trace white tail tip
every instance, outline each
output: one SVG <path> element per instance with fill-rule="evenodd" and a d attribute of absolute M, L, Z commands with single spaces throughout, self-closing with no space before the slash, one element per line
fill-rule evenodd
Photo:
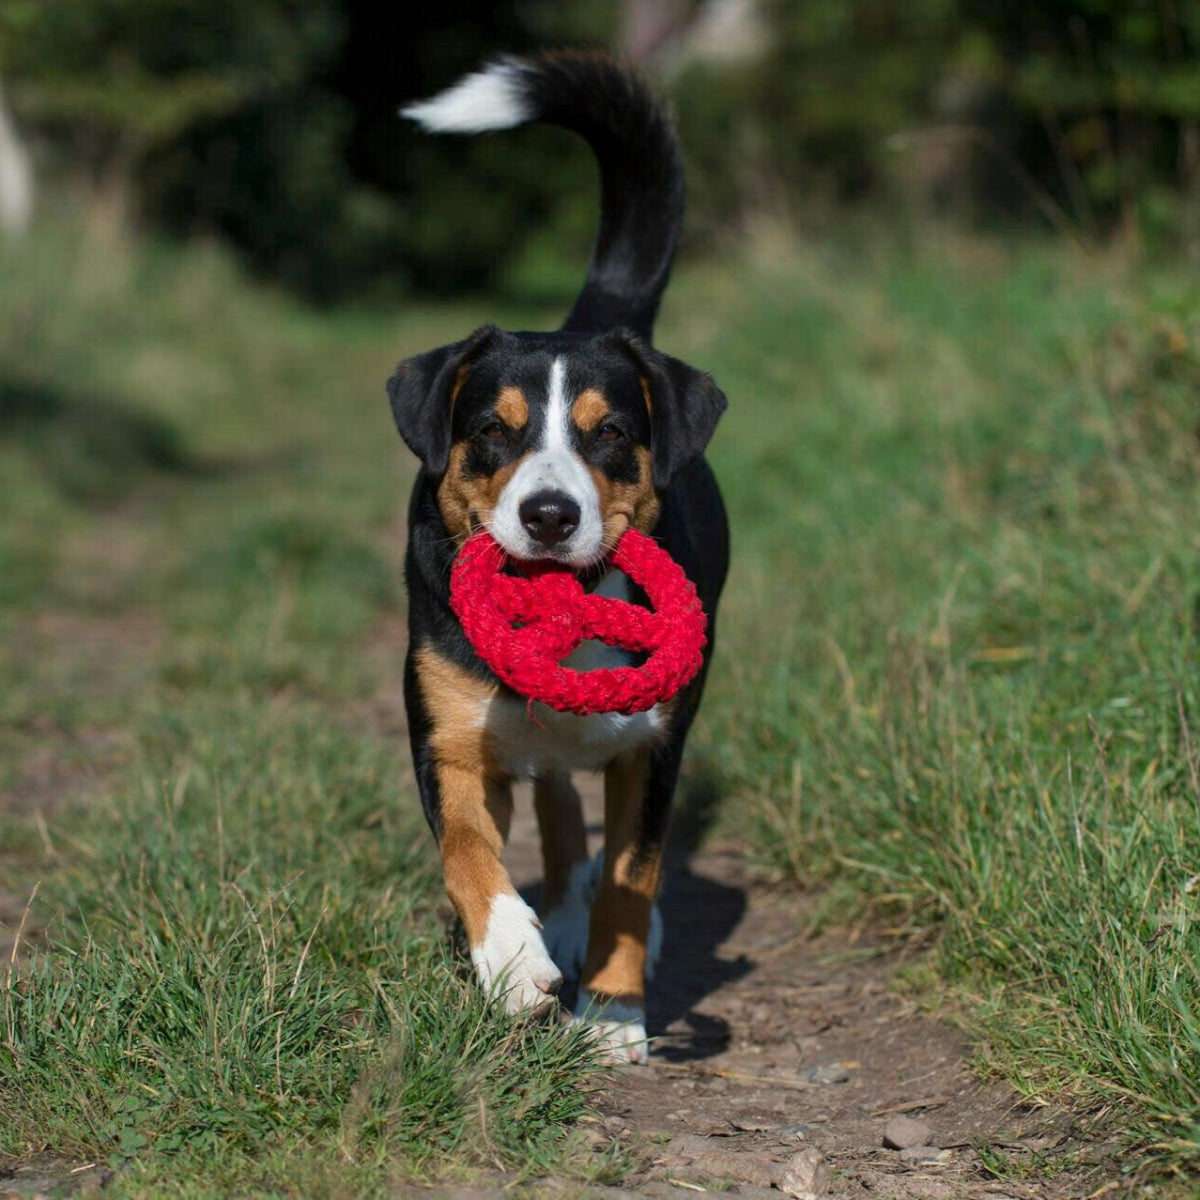
<path fill-rule="evenodd" d="M 477 72 L 465 76 L 450 88 L 429 99 L 408 105 L 401 109 L 401 115 L 417 122 L 428 132 L 470 134 L 516 127 L 532 119 L 535 114 L 528 98 L 519 60 L 497 60 Z"/>

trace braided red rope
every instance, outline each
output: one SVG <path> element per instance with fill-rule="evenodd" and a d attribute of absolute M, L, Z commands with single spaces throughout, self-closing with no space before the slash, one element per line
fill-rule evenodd
<path fill-rule="evenodd" d="M 675 696 L 701 669 L 707 619 L 695 589 L 678 564 L 648 536 L 630 529 L 619 540 L 610 563 L 644 589 L 654 611 L 620 600 L 586 593 L 569 567 L 543 562 L 520 564 L 523 575 L 502 574 L 506 554 L 485 531 L 478 532 L 466 542 L 452 569 L 450 603 L 476 653 L 511 689 L 560 711 L 581 714 L 644 711 Z M 559 665 L 585 639 L 597 639 L 613 646 L 649 654 L 643 665 L 580 671 Z"/>

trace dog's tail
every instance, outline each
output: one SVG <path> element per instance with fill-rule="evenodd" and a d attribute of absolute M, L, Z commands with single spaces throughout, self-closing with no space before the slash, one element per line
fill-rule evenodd
<path fill-rule="evenodd" d="M 555 52 L 528 59 L 498 56 L 436 97 L 406 106 L 401 112 L 431 132 L 472 133 L 511 128 L 531 122 L 553 123 L 578 133 L 590 143 L 598 161 L 601 178 L 601 214 L 586 281 L 562 328 L 567 331 L 602 332 L 624 325 L 649 339 L 674 256 L 682 220 L 684 186 L 679 144 L 668 115 L 643 80 L 603 54 Z"/>

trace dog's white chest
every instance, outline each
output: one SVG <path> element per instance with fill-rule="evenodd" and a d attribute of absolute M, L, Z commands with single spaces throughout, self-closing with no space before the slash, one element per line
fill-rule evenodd
<path fill-rule="evenodd" d="M 558 712 L 536 701 L 532 706 L 518 697 L 498 697 L 487 702 L 482 717 L 502 766 L 517 777 L 528 777 L 550 770 L 598 770 L 615 756 L 656 737 L 662 728 L 658 705 L 646 712 L 629 715 L 610 713 L 583 716 Z M 596 641 L 585 641 L 564 663 L 578 671 L 629 665 L 629 653 Z M 611 570 L 595 589 L 595 594 L 625 600 L 629 599 L 628 579 L 621 571 Z"/>

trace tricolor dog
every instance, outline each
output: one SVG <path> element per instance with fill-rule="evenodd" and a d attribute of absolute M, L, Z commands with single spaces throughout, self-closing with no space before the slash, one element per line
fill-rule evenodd
<path fill-rule="evenodd" d="M 589 141 L 601 168 L 602 212 L 587 278 L 568 318 L 557 332 L 506 332 L 491 326 L 402 362 L 387 386 L 395 423 L 422 466 L 411 498 L 406 566 L 410 628 L 405 691 L 416 776 L 424 809 L 439 843 L 448 892 L 461 918 L 480 982 L 514 1011 L 552 1007 L 565 974 L 580 981 L 576 1018 L 593 1021 L 617 1060 L 646 1061 L 645 982 L 658 941 L 656 897 L 672 799 L 686 738 L 701 696 L 704 671 L 673 701 L 641 714 L 576 716 L 533 705 L 503 687 L 473 652 L 449 606 L 450 565 L 467 536 L 482 526 L 514 558 L 568 563 L 586 584 L 610 595 L 640 599 L 627 577 L 605 566 L 612 547 L 630 525 L 653 536 L 695 582 L 708 616 L 710 642 L 728 559 L 728 526 L 716 482 L 702 455 L 727 401 L 710 376 L 651 347 L 652 326 L 674 255 L 682 217 L 683 182 L 678 143 L 667 116 L 641 81 L 604 56 L 560 52 L 531 59 L 499 57 L 434 98 L 403 110 L 431 133 L 479 133 L 539 121 L 566 127 Z M 519 897 L 501 860 L 512 809 L 512 783 L 531 779 L 545 862 L 539 915 Z M 591 863 L 573 771 L 604 772 L 605 852 Z M 585 669 L 631 661 L 625 652 L 585 642 L 568 663 Z"/>

